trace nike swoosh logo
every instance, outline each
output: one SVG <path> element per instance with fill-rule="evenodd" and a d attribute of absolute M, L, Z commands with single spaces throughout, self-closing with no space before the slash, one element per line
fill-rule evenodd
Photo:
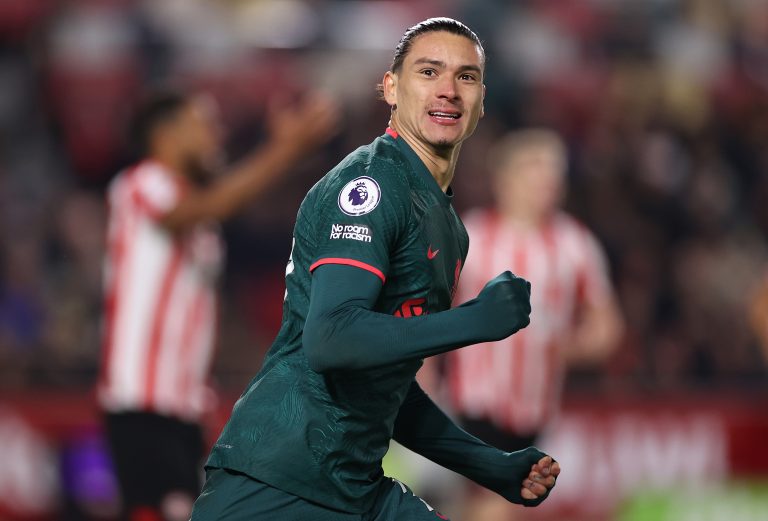
<path fill-rule="evenodd" d="M 433 251 L 432 252 L 431 245 L 430 245 L 428 249 L 427 255 L 428 259 L 432 260 L 433 259 L 436 257 L 440 250 L 440 249 Z"/>

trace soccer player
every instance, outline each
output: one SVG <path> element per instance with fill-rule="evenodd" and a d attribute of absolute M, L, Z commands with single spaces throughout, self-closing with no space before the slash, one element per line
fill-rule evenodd
<path fill-rule="evenodd" d="M 460 430 L 417 385 L 414 378 L 424 358 L 478 342 L 503 338 L 528 325 L 530 285 L 507 271 L 493 279 L 470 302 L 449 310 L 468 246 L 466 231 L 451 206 L 451 183 L 461 143 L 472 134 L 483 111 L 484 51 L 476 35 L 459 21 L 435 17 L 407 29 L 397 47 L 391 69 L 385 73 L 380 90 L 393 111 L 387 133 L 353 152 L 309 191 L 298 212 L 292 253 L 288 265 L 282 327 L 260 370 L 238 401 L 207 462 L 208 479 L 192 513 L 194 521 L 255 519 L 308 520 L 446 520 L 399 481 L 383 476 L 381 461 L 392 439 L 519 504 L 536 505 L 546 498 L 559 472 L 559 465 L 534 447 L 512 453 L 496 449 Z"/>
<path fill-rule="evenodd" d="M 199 422 L 212 403 L 206 380 L 214 345 L 216 317 L 216 282 L 223 253 L 216 224 L 255 199 L 310 150 L 326 141 L 336 125 L 335 107 L 330 101 L 317 97 L 296 106 L 273 110 L 269 119 L 270 140 L 226 175 L 213 180 L 221 158 L 220 127 L 213 99 L 202 95 L 167 92 L 151 95 L 135 115 L 135 136 L 145 156 L 139 163 L 116 176 L 109 189 L 108 249 L 105 264 L 105 344 L 98 393 L 121 491 L 125 519 L 136 521 L 188 519 L 194 499 L 199 492 L 204 448 Z"/>
<path fill-rule="evenodd" d="M 749 324 L 761 350 L 765 360 L 768 361 L 768 272 L 763 274 L 762 280 L 757 286 L 750 298 L 748 306 L 749 315 Z"/>
<path fill-rule="evenodd" d="M 471 296 L 484 285 L 487 276 L 504 267 L 508 267 L 531 282 L 535 290 L 531 296 L 532 324 L 522 332 L 500 341 L 449 353 L 445 358 L 446 380 L 453 409 L 459 414 L 465 429 L 503 449 L 513 451 L 533 444 L 558 411 L 564 370 L 567 365 L 593 364 L 604 360 L 616 347 L 624 325 L 609 279 L 606 258 L 596 238 L 583 225 L 560 209 L 564 193 L 567 158 L 564 144 L 555 132 L 544 129 L 527 129 L 510 133 L 497 142 L 489 155 L 496 207 L 488 210 L 473 210 L 465 216 L 471 243 L 457 298 Z M 515 508 L 480 490 L 471 505 L 466 505 L 474 520 L 513 519 Z"/>

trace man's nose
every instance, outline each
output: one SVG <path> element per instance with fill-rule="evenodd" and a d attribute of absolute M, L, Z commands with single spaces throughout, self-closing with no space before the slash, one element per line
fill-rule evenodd
<path fill-rule="evenodd" d="M 440 80 L 438 84 L 438 88 L 437 95 L 440 98 L 450 99 L 454 99 L 458 98 L 458 92 L 456 80 L 455 78 L 449 75 L 444 75 Z"/>

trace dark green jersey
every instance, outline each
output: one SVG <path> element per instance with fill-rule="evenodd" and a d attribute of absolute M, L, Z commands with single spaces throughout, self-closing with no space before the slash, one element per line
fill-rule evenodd
<path fill-rule="evenodd" d="M 312 270 L 323 264 L 347 264 L 372 272 L 384 282 L 374 311 L 405 317 L 448 310 L 469 245 L 466 231 L 450 204 L 452 196 L 444 194 L 419 158 L 398 134 L 388 129 L 387 134 L 352 153 L 310 190 L 299 210 L 294 231 L 294 244 L 287 271 L 282 327 L 259 372 L 234 407 L 232 415 L 213 450 L 206 465 L 239 471 L 287 492 L 338 510 L 363 513 L 371 507 L 382 472 L 380 463 L 388 447 L 397 413 L 421 364 L 421 359 L 369 370 L 316 373 L 310 368 L 302 346 L 302 331 L 308 312 Z M 387 331 L 370 331 L 370 335 L 387 335 Z"/>

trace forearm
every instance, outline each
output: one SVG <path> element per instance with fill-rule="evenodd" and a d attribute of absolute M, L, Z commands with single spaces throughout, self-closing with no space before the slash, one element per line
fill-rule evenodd
<path fill-rule="evenodd" d="M 325 318 L 317 329 L 305 330 L 305 345 L 311 353 L 315 343 L 323 344 L 322 350 L 332 354 L 320 369 L 339 369 L 352 370 L 373 368 L 431 356 L 466 346 L 490 340 L 484 335 L 474 311 L 458 308 L 436 314 L 404 319 L 370 311 L 363 308 L 350 306 L 339 310 L 332 316 Z"/>
<path fill-rule="evenodd" d="M 310 308 L 303 334 L 303 344 L 311 366 L 315 371 L 368 369 L 431 356 L 465 346 L 495 339 L 484 326 L 482 310 L 471 301 L 465 305 L 443 312 L 404 319 L 370 310 L 370 299 L 346 297 L 342 294 L 347 286 L 355 293 L 369 285 L 369 294 L 377 294 L 380 285 L 370 273 L 356 268 L 330 265 L 318 268 L 313 276 Z M 338 280 L 344 280 L 344 285 L 339 285 Z M 343 305 L 332 305 L 341 301 Z"/>
<path fill-rule="evenodd" d="M 510 453 L 502 451 L 487 444 L 458 427 L 448 416 L 444 414 L 414 381 L 396 419 L 393 438 L 407 448 L 442 466 L 458 473 L 486 488 L 497 493 L 509 501 L 527 506 L 535 506 L 542 502 L 549 492 L 536 499 L 524 499 L 520 492 L 522 484 L 532 470 L 532 466 L 546 455 L 534 447 Z"/>
<path fill-rule="evenodd" d="M 446 468 L 458 473 L 483 486 L 499 493 L 506 491 L 510 485 L 508 453 L 492 447 L 458 427 L 423 391 L 414 381 L 396 420 L 393 438 L 407 448 Z"/>
<path fill-rule="evenodd" d="M 237 164 L 211 186 L 191 194 L 176 208 L 163 219 L 163 224 L 173 231 L 179 230 L 198 222 L 207 221 L 221 221 L 228 218 L 256 198 L 266 192 L 280 175 L 293 166 L 300 156 L 300 151 L 292 144 L 279 142 L 262 146 Z"/>
<path fill-rule="evenodd" d="M 570 336 L 571 344 L 566 351 L 566 364 L 575 366 L 599 364 L 609 357 L 618 345 L 624 328 L 622 318 L 617 306 L 612 301 L 599 305 L 591 305 L 585 310 Z"/>
<path fill-rule="evenodd" d="M 274 184 L 281 175 L 296 164 L 302 156 L 302 150 L 292 143 L 284 142 L 269 143 L 258 149 L 233 166 L 226 175 L 211 190 L 211 212 L 219 220 L 227 218 L 241 209 L 252 200 L 261 195 Z"/>

